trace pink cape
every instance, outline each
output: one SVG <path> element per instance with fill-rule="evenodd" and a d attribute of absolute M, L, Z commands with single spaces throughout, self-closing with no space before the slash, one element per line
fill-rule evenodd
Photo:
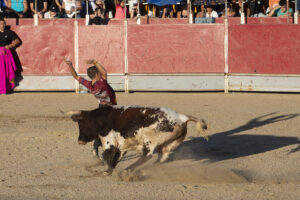
<path fill-rule="evenodd" d="M 13 89 L 15 85 L 14 82 L 16 67 L 12 54 L 10 50 L 5 48 L 6 47 L 0 47 L 0 94 L 5 94 L 9 91 Z"/>

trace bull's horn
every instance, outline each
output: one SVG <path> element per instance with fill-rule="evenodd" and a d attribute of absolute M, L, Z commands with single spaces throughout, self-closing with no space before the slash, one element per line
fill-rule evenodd
<path fill-rule="evenodd" d="M 71 111 L 64 113 L 64 114 L 68 116 L 79 115 L 81 114 L 81 111 L 79 110 L 75 111 Z"/>

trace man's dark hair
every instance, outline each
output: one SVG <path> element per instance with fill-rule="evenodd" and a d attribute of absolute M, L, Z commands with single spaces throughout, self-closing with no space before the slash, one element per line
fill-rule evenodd
<path fill-rule="evenodd" d="M 99 72 L 97 68 L 95 67 L 97 66 L 91 66 L 93 67 L 89 67 L 87 70 L 87 74 L 91 80 L 92 79 L 95 78 L 97 73 Z"/>
<path fill-rule="evenodd" d="M 285 4 L 287 3 L 286 0 L 280 0 L 279 3 L 280 7 L 281 6 L 287 5 Z"/>

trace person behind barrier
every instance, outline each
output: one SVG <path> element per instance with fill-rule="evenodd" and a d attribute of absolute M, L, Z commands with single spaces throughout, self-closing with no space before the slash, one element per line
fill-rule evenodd
<path fill-rule="evenodd" d="M 124 0 L 114 0 L 115 2 L 115 18 L 118 19 L 125 19 L 125 10 L 124 8 L 125 4 Z"/>
<path fill-rule="evenodd" d="M 22 18 L 26 16 L 27 16 L 28 6 L 27 0 L 7 0 L 7 5 L 6 11 L 8 19 L 9 18 Z"/>
<path fill-rule="evenodd" d="M 218 18 L 219 17 L 218 13 L 214 10 L 213 11 L 213 6 L 209 5 L 207 6 L 205 6 L 205 12 L 204 17 L 209 18 Z"/>
<path fill-rule="evenodd" d="M 81 18 L 80 13 L 81 9 L 82 11 L 82 6 L 80 1 L 78 0 L 63 0 L 62 5 L 62 9 L 64 10 L 65 14 L 64 13 L 64 18 Z"/>
<path fill-rule="evenodd" d="M 63 18 L 63 15 L 59 12 L 58 7 L 54 4 L 53 4 L 49 7 L 49 11 L 44 14 L 44 18 L 47 19 Z"/>
<path fill-rule="evenodd" d="M 14 48 L 20 44 L 20 41 L 17 35 L 12 31 L 5 28 L 6 26 L 5 20 L 2 18 L 0 18 L 0 94 L 6 94 L 10 92 L 14 89 L 15 85 L 14 83 L 15 73 L 17 69 L 15 63 L 13 56 L 10 49 Z"/>
<path fill-rule="evenodd" d="M 267 0 L 250 0 L 248 1 L 249 15 L 251 17 L 265 17 L 268 16 L 264 13 L 266 13 L 266 9 L 268 2 Z"/>
<path fill-rule="evenodd" d="M 39 18 L 44 18 L 44 13 L 46 12 L 48 8 L 48 4 L 47 0 L 29 0 L 29 3 L 31 11 L 32 17 L 36 12 Z M 35 6 L 35 2 L 37 2 L 36 4 Z M 38 10 L 35 10 L 36 9 Z"/>
<path fill-rule="evenodd" d="M 188 17 L 187 4 L 187 0 L 183 0 L 178 4 L 176 4 L 176 14 L 177 18 L 186 18 Z"/>
<path fill-rule="evenodd" d="M 287 17 L 287 4 L 286 0 L 280 0 L 278 5 L 277 5 L 270 9 L 269 15 L 267 16 L 274 17 L 272 16 L 281 17 Z M 292 8 L 289 8 L 289 16 L 292 16 L 293 10 Z"/>
<path fill-rule="evenodd" d="M 230 17 L 239 17 L 240 13 L 239 14 L 239 9 L 236 5 L 235 7 L 235 4 L 229 3 L 227 6 L 227 16 Z M 222 17 L 225 18 L 226 12 L 225 13 L 225 8 L 224 8 L 222 13 Z"/>
<path fill-rule="evenodd" d="M 1 0 L 0 3 L 0 13 L 3 13 L 6 9 L 7 0 Z"/>
<path fill-rule="evenodd" d="M 90 18 L 89 23 L 89 25 L 107 25 L 109 21 L 109 18 L 105 18 L 104 14 L 104 10 L 102 10 L 98 8 L 96 8 L 95 12 L 94 10 L 93 18 Z"/>
<path fill-rule="evenodd" d="M 89 60 L 85 63 L 89 64 L 93 64 L 93 66 L 92 66 L 87 69 L 87 73 L 91 81 L 89 81 L 83 78 L 78 76 L 73 66 L 71 61 L 64 59 L 65 63 L 69 66 L 69 69 L 72 75 L 75 79 L 79 81 L 79 83 L 86 87 L 89 91 L 98 100 L 99 106 L 100 107 L 104 105 L 115 105 L 117 104 L 115 92 L 114 91 L 107 81 L 107 73 L 105 69 L 101 64 L 94 60 Z M 94 156 L 99 157 L 98 148 L 101 144 L 99 138 L 94 141 L 93 150 L 93 152 Z"/>
<path fill-rule="evenodd" d="M 166 5 L 161 8 L 163 9 L 161 18 L 173 18 L 174 13 L 172 5 Z"/>
<path fill-rule="evenodd" d="M 204 23 L 215 23 L 215 19 L 218 18 L 218 13 L 215 11 L 214 11 L 212 6 L 207 6 L 201 5 L 200 10 L 200 11 L 196 14 L 194 22 L 195 24 Z"/>
<path fill-rule="evenodd" d="M 89 8 L 88 13 L 89 11 L 88 15 L 89 13 L 89 18 L 92 19 L 97 16 L 102 16 L 104 18 L 108 18 L 108 13 L 106 11 L 106 7 L 104 1 L 100 0 L 96 0 L 95 2 L 91 2 L 88 8 Z"/>
<path fill-rule="evenodd" d="M 134 18 L 137 13 L 137 10 L 138 0 L 128 0 L 129 8 L 130 18 Z"/>
<path fill-rule="evenodd" d="M 55 0 L 55 4 L 57 8 L 59 13 L 62 14 L 63 14 L 62 4 L 62 0 Z"/>

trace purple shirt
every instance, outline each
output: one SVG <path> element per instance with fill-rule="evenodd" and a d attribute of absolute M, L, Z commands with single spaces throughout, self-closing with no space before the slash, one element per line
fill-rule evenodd
<path fill-rule="evenodd" d="M 107 82 L 107 80 L 101 78 L 100 80 L 94 83 L 94 85 L 92 85 L 92 81 L 89 81 L 81 77 L 79 79 L 79 83 L 83 85 L 89 90 L 91 94 L 93 94 L 96 99 L 98 100 L 99 104 L 109 104 L 116 105 L 116 99 L 114 90 L 111 87 Z"/>

